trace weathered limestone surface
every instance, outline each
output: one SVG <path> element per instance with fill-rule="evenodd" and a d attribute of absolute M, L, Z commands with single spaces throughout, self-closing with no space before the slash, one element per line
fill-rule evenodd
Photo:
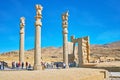
<path fill-rule="evenodd" d="M 92 69 L 80 68 L 75 68 L 71 69 L 51 69 L 47 70 L 35 71 L 0 71 L 0 79 L 3 80 L 34 80 L 32 79 L 37 80 L 109 80 L 108 76 L 109 78 L 109 76 L 107 71 L 99 69 L 100 70 L 96 69 Z"/>
<path fill-rule="evenodd" d="M 74 36 L 71 36 L 71 42 L 73 42 L 73 48 L 74 60 L 78 65 L 79 67 L 85 65 L 83 64 L 89 63 L 89 62 L 90 56 L 89 58 L 90 52 L 90 48 L 89 39 L 88 35 L 87 37 L 77 38 L 76 40 Z M 77 55 L 74 53 L 75 49 L 75 43 L 78 43 L 78 55 Z"/>
<path fill-rule="evenodd" d="M 68 29 L 67 31 L 68 25 L 68 12 L 67 12 L 63 14 L 62 15 L 62 21 L 63 35 L 63 61 L 66 65 L 66 68 L 69 68 L 68 63 Z"/>
<path fill-rule="evenodd" d="M 41 12 L 43 8 L 41 5 L 36 5 L 36 15 L 35 19 L 36 17 L 35 28 L 35 46 L 34 50 L 35 48 L 34 52 L 35 50 L 34 55 L 34 70 L 38 70 L 42 69 L 41 64 L 41 31 L 42 21 L 41 23 L 42 13 Z"/>
<path fill-rule="evenodd" d="M 20 63 L 24 62 L 24 29 L 25 23 L 25 19 L 26 18 L 22 17 L 20 19 L 20 41 L 19 54 L 19 61 Z"/>

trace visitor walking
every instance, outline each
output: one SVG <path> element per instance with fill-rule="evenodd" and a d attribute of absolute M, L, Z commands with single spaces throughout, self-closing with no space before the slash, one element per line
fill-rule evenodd
<path fill-rule="evenodd" d="M 12 62 L 12 69 L 14 69 L 14 62 Z"/>
<path fill-rule="evenodd" d="M 28 67 L 28 62 L 26 62 L 26 70 Z"/>
<path fill-rule="evenodd" d="M 66 68 L 66 64 L 64 62 L 63 64 L 63 68 Z"/>
<path fill-rule="evenodd" d="M 16 68 L 16 62 L 14 62 L 14 68 Z"/>
<path fill-rule="evenodd" d="M 29 64 L 28 68 L 31 68 L 31 64 Z"/>
<path fill-rule="evenodd" d="M 2 65 L 3 65 L 3 69 L 4 71 L 5 62 L 3 60 Z"/>
<path fill-rule="evenodd" d="M 18 68 L 18 63 L 16 61 L 16 68 Z"/>
<path fill-rule="evenodd" d="M 1 71 L 2 64 L 0 61 L 0 69 Z"/>
<path fill-rule="evenodd" d="M 56 63 L 56 67 L 58 70 L 59 66 L 59 65 L 60 64 Z"/>
<path fill-rule="evenodd" d="M 24 67 L 24 62 L 22 62 L 22 70 Z"/>
<path fill-rule="evenodd" d="M 19 69 L 21 65 L 19 61 L 18 63 L 18 67 Z"/>

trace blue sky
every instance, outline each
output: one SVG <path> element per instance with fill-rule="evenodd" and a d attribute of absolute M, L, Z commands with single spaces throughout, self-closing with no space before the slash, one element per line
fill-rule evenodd
<path fill-rule="evenodd" d="M 25 24 L 26 22 L 25 29 L 25 50 L 31 49 L 34 48 L 34 39 L 35 27 L 34 27 L 36 11 L 35 8 L 35 4 L 40 4 L 43 6 L 43 10 L 42 12 L 43 16 L 42 21 L 42 47 L 46 47 L 53 46 L 59 47 L 62 46 L 62 27 L 61 22 L 62 24 L 61 15 L 61 14 L 68 10 L 69 10 L 69 23 L 68 28 L 69 32 L 68 37 L 69 35 L 69 41 L 71 35 L 75 35 L 77 37 L 90 36 L 90 43 L 93 44 L 103 44 L 112 42 L 120 40 L 120 0 L 2 0 L 0 3 L 0 49 L 0 53 L 8 51 L 17 50 L 19 50 L 19 35 L 20 25 L 19 27 L 20 21 L 20 17 L 24 16 L 26 19 Z"/>

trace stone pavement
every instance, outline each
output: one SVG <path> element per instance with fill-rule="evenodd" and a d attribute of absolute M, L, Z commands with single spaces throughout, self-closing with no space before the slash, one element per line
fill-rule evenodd
<path fill-rule="evenodd" d="M 105 77 L 107 77 L 105 73 L 103 71 L 105 70 L 95 69 L 79 68 L 74 68 L 70 69 L 56 69 L 42 70 L 38 71 L 40 70 L 28 71 L 0 71 L 0 80 L 34 80 L 32 79 L 37 80 L 92 80 L 90 79 L 95 80 L 106 80 Z"/>
<path fill-rule="evenodd" d="M 109 76 L 110 74 L 110 80 L 120 80 L 120 72 L 110 72 Z"/>

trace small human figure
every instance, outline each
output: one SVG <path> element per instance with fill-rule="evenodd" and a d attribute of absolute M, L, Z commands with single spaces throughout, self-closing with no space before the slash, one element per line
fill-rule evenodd
<path fill-rule="evenodd" d="M 16 68 L 18 68 L 18 63 L 16 61 Z"/>
<path fill-rule="evenodd" d="M 53 70 L 53 63 L 51 61 L 51 67 Z"/>
<path fill-rule="evenodd" d="M 59 65 L 60 64 L 56 63 L 56 67 L 58 70 Z"/>
<path fill-rule="evenodd" d="M 31 68 L 31 64 L 29 64 L 28 68 Z"/>
<path fill-rule="evenodd" d="M 4 60 L 2 64 L 3 66 L 3 71 L 4 69 L 5 64 Z"/>
<path fill-rule="evenodd" d="M 24 63 L 23 61 L 21 67 L 22 65 L 22 70 L 24 67 Z"/>
<path fill-rule="evenodd" d="M 0 71 L 1 69 L 2 63 L 0 61 Z"/>
<path fill-rule="evenodd" d="M 20 62 L 18 62 L 18 69 L 21 65 Z"/>
<path fill-rule="evenodd" d="M 66 64 L 64 62 L 63 64 L 63 68 L 66 68 Z"/>
<path fill-rule="evenodd" d="M 31 70 L 32 66 L 31 68 L 31 64 L 28 65 L 28 70 Z"/>
<path fill-rule="evenodd" d="M 14 62 L 14 68 L 16 68 L 16 62 Z"/>
<path fill-rule="evenodd" d="M 48 63 L 44 62 L 45 68 L 47 68 L 47 64 Z"/>
<path fill-rule="evenodd" d="M 49 64 L 47 63 L 46 62 L 46 67 L 49 68 Z"/>
<path fill-rule="evenodd" d="M 26 62 L 26 70 L 28 67 L 28 62 Z"/>
<path fill-rule="evenodd" d="M 45 63 L 43 62 L 41 62 L 42 70 L 46 69 L 45 68 Z"/>
<path fill-rule="evenodd" d="M 14 62 L 12 62 L 12 69 L 14 69 Z"/>

